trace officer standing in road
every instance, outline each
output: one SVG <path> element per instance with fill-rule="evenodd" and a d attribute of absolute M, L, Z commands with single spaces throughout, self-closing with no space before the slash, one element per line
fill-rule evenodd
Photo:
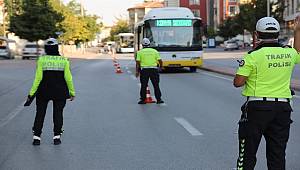
<path fill-rule="evenodd" d="M 72 75 L 70 69 L 69 59 L 59 55 L 59 48 L 57 40 L 53 38 L 51 38 L 45 41 L 45 48 L 46 56 L 40 56 L 37 61 L 37 65 L 35 79 L 27 100 L 28 101 L 32 100 L 33 97 L 36 96 L 36 115 L 33 127 L 33 145 L 40 145 L 41 136 L 43 125 L 48 103 L 51 99 L 53 102 L 53 117 L 54 129 L 53 127 L 54 135 L 53 140 L 55 145 L 59 145 L 61 142 L 61 135 L 63 132 L 62 128 L 63 124 L 63 110 L 66 103 L 66 99 L 70 99 L 70 101 L 73 101 L 75 97 L 75 92 L 73 84 Z"/>
<path fill-rule="evenodd" d="M 280 26 L 277 20 L 271 17 L 264 17 L 257 22 L 256 29 L 256 34 L 259 41 L 257 47 L 244 56 L 243 60 L 239 62 L 240 66 L 236 74 L 234 81 L 234 86 L 239 87 L 244 86 L 242 94 L 246 97 L 246 101 L 242 108 L 242 115 L 239 124 L 239 155 L 237 165 L 237 170 L 253 170 L 256 163 L 256 155 L 262 136 L 264 136 L 266 143 L 266 149 L 267 165 L 269 170 L 285 170 L 285 151 L 289 137 L 290 125 L 292 123 L 291 116 L 292 109 L 290 103 L 291 97 L 290 81 L 294 66 L 300 62 L 300 57 L 296 50 L 290 47 L 283 47 L 278 42 Z"/>
<path fill-rule="evenodd" d="M 149 47 L 150 45 L 150 41 L 148 38 L 144 38 L 142 42 L 143 48 L 143 49 L 137 52 L 136 63 L 136 77 L 140 76 L 141 87 L 140 92 L 140 100 L 137 104 L 146 104 L 145 99 L 146 101 L 146 93 L 149 79 L 150 79 L 153 85 L 157 102 L 157 104 L 161 104 L 165 102 L 161 99 L 161 93 L 159 85 L 159 73 L 158 64 L 161 69 L 162 65 L 162 61 L 161 59 L 158 51 L 154 49 Z"/>

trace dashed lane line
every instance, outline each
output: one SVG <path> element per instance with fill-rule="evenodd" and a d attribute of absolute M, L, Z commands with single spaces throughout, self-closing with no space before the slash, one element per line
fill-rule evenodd
<path fill-rule="evenodd" d="M 296 95 L 295 95 L 292 97 L 299 99 L 300 99 L 300 96 Z"/>
<path fill-rule="evenodd" d="M 178 123 L 193 136 L 203 136 L 203 134 L 189 123 L 188 121 L 183 118 L 179 117 L 176 117 L 174 118 L 177 122 Z"/>
<path fill-rule="evenodd" d="M 200 73 L 202 74 L 213 77 L 225 80 L 230 81 L 232 81 L 232 79 L 221 76 L 215 74 L 204 72 Z"/>
<path fill-rule="evenodd" d="M 130 75 L 130 76 L 133 80 L 137 80 L 137 79 L 134 75 Z"/>
<path fill-rule="evenodd" d="M 22 104 L 16 107 L 12 112 L 7 115 L 4 119 L 0 120 L 0 128 L 4 127 L 6 124 L 7 124 L 19 114 L 24 108 L 23 104 L 25 103 L 22 103 Z"/>

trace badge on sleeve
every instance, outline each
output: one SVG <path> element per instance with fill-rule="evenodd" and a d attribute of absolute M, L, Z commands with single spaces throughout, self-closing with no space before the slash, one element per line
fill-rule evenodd
<path fill-rule="evenodd" d="M 239 62 L 239 67 L 243 67 L 245 65 L 245 61 L 243 60 L 237 60 L 238 64 Z"/>

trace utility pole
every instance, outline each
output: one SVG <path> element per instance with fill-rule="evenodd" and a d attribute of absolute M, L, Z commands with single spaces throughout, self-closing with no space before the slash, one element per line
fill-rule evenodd
<path fill-rule="evenodd" d="M 270 0 L 267 0 L 267 16 L 270 17 Z"/>
<path fill-rule="evenodd" d="M 84 16 L 84 9 L 83 4 L 83 0 L 81 0 L 80 5 L 81 3 L 81 16 Z"/>

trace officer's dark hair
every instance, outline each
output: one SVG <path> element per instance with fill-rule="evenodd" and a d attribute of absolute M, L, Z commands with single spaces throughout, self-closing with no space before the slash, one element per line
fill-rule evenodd
<path fill-rule="evenodd" d="M 142 45 L 144 49 L 145 48 L 150 48 L 150 44 L 148 45 Z"/>
<path fill-rule="evenodd" d="M 279 32 L 275 33 L 271 33 L 257 32 L 258 34 L 258 39 L 278 39 L 279 35 Z"/>
<path fill-rule="evenodd" d="M 45 53 L 48 55 L 53 55 L 57 56 L 60 55 L 59 52 L 59 46 L 57 45 L 45 45 Z"/>

